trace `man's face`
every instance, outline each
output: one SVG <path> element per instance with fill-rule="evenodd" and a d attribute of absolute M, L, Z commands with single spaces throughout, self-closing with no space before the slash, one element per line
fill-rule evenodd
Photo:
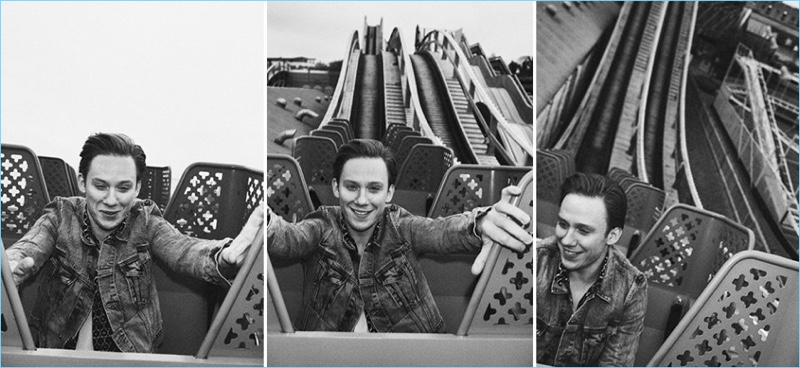
<path fill-rule="evenodd" d="M 555 231 L 563 265 L 570 271 L 592 270 L 592 266 L 599 266 L 604 258 L 608 244 L 614 244 L 618 240 L 622 229 L 614 228 L 606 235 L 607 223 L 605 204 L 602 198 L 596 197 L 589 197 L 577 194 L 568 194 L 561 203 L 558 222 Z"/>
<path fill-rule="evenodd" d="M 387 202 L 391 201 L 395 187 L 388 184 L 388 170 L 382 158 L 356 158 L 349 160 L 344 164 L 339 182 L 335 178 L 332 182 L 334 195 L 338 198 L 348 230 L 355 236 L 360 235 L 369 235 L 382 213 Z"/>
<path fill-rule="evenodd" d="M 128 214 L 133 203 L 139 192 L 140 186 L 136 179 L 136 167 L 133 158 L 129 156 L 98 155 L 91 161 L 86 177 L 79 178 L 81 189 L 85 191 L 88 210 L 92 224 L 96 231 L 104 237 L 122 222 Z"/>

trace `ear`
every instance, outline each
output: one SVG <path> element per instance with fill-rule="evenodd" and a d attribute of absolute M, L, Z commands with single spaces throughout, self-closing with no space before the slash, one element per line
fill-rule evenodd
<path fill-rule="evenodd" d="M 606 238 L 606 243 L 610 245 L 613 245 L 617 243 L 617 242 L 620 238 L 622 234 L 622 229 L 618 227 L 615 227 L 609 231 L 609 233 Z"/>
<path fill-rule="evenodd" d="M 137 181 L 135 188 L 135 193 L 134 197 L 138 197 L 139 193 L 140 193 L 141 185 L 141 181 Z"/>
<path fill-rule="evenodd" d="M 331 183 L 334 196 L 338 199 L 340 196 L 338 188 L 338 184 L 337 179 L 332 179 Z"/>
<path fill-rule="evenodd" d="M 86 193 L 86 187 L 85 178 L 81 175 L 83 174 L 78 173 L 77 178 L 78 176 L 78 183 L 80 192 Z"/>
<path fill-rule="evenodd" d="M 391 202 L 392 198 L 393 198 L 394 190 L 395 188 L 393 184 L 389 186 L 388 190 L 388 194 L 385 201 L 387 203 Z"/>

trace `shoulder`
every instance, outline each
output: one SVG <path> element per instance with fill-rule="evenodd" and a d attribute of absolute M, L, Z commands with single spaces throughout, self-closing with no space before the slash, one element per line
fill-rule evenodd
<path fill-rule="evenodd" d="M 558 253 L 558 248 L 557 241 L 555 236 L 551 236 L 546 238 L 536 240 L 536 244 L 537 254 L 542 255 L 549 255 L 554 253 Z"/>
<path fill-rule="evenodd" d="M 625 279 L 630 284 L 634 283 L 639 286 L 646 285 L 646 277 L 644 273 L 635 267 L 619 249 L 612 246 L 609 257 L 615 273 Z"/>

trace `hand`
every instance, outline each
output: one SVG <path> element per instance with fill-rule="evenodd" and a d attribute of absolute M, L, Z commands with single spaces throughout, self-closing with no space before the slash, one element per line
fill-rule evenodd
<path fill-rule="evenodd" d="M 514 186 L 508 186 L 502 190 L 501 200 L 492 206 L 492 210 L 479 220 L 477 225 L 482 241 L 482 249 L 473 264 L 471 270 L 475 276 L 482 272 L 492 244 L 496 243 L 516 251 L 521 252 L 533 242 L 533 237 L 524 229 L 531 221 L 530 215 L 510 203 L 511 197 L 521 195 L 521 188 Z"/>
<path fill-rule="evenodd" d="M 35 263 L 33 257 L 26 257 L 19 261 L 10 261 L 9 265 L 11 269 L 13 279 L 16 286 L 19 286 L 26 277 L 28 273 L 32 271 Z"/>
<path fill-rule="evenodd" d="M 251 245 L 254 241 L 258 232 L 260 231 L 264 221 L 264 205 L 262 202 L 253 212 L 240 232 L 227 248 L 222 250 L 220 256 L 221 260 L 231 266 L 240 267 L 244 260 Z"/>

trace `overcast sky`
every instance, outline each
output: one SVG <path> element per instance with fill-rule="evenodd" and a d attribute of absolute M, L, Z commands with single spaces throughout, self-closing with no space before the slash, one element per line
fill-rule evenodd
<path fill-rule="evenodd" d="M 123 132 L 144 147 L 150 166 L 171 166 L 175 182 L 189 164 L 200 161 L 242 165 L 262 170 L 264 161 L 264 19 L 263 2 L 3 2 L 0 34 L 2 38 L 0 117 L 2 143 L 25 144 L 39 155 L 60 157 L 77 169 L 80 149 L 86 138 L 96 132 Z"/>
<path fill-rule="evenodd" d="M 413 1 L 399 2 L 360 2 L 267 2 L 267 56 L 272 57 L 286 57 L 303 56 L 315 58 L 324 62 L 343 59 L 350 38 L 355 30 L 362 32 L 365 16 L 369 26 L 378 25 L 383 18 L 383 40 L 388 39 L 394 27 L 399 27 L 403 33 L 404 40 L 413 48 L 415 27 L 453 30 L 462 28 L 470 44 L 480 43 L 487 55 L 502 56 L 507 63 L 520 57 L 533 55 L 534 2 L 417 2 Z"/>

